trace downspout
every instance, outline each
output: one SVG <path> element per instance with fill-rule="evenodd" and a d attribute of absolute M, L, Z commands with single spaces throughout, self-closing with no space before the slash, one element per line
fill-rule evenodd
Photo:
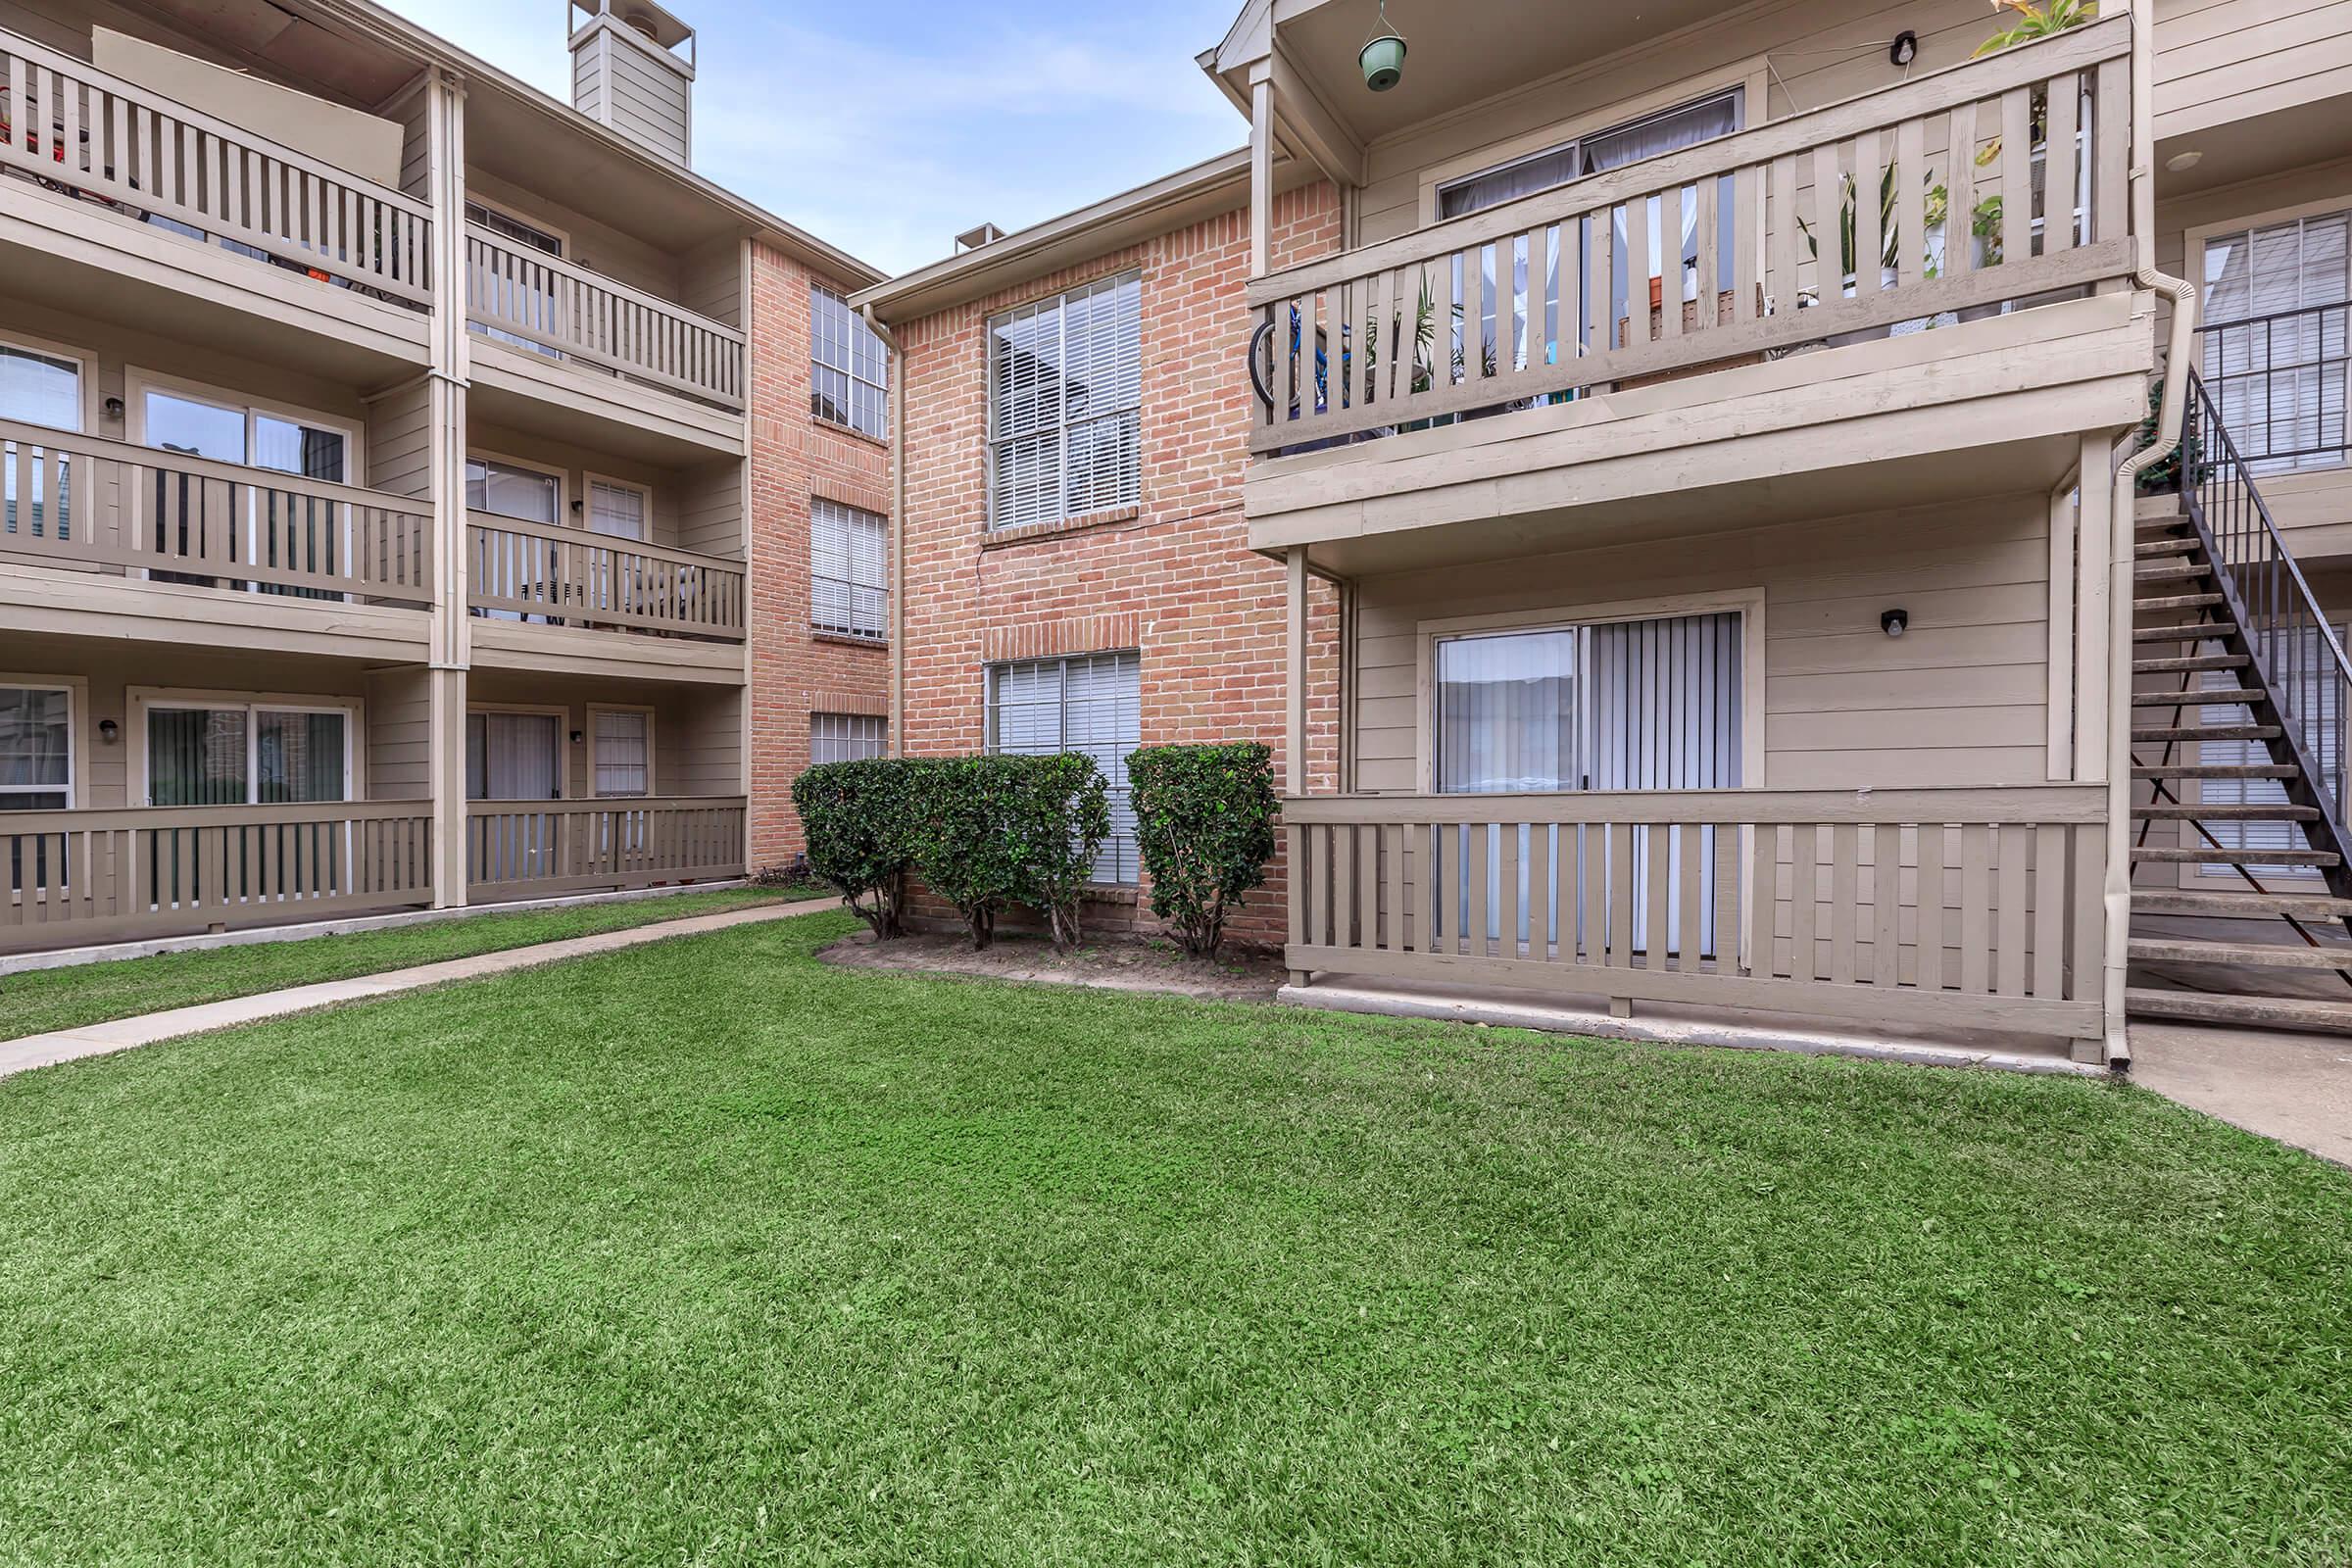
<path fill-rule="evenodd" d="M 860 309 L 864 320 L 891 355 L 890 417 L 891 488 L 890 540 L 891 554 L 889 714 L 887 744 L 890 757 L 904 757 L 904 708 L 906 570 L 905 522 L 906 365 L 895 334 L 879 320 L 870 302 Z"/>
<path fill-rule="evenodd" d="M 2172 318 L 2154 441 L 2124 459 L 2116 469 L 2111 506 L 2110 673 L 2108 688 L 2108 833 L 2104 904 L 2106 919 L 2103 999 L 2107 1065 L 2119 1071 L 2129 1069 L 2130 1050 L 2125 1018 L 2132 896 L 2131 828 L 2132 779 L 2132 608 L 2137 475 L 2170 456 L 2180 443 L 2186 379 L 2194 345 L 2197 300 L 2192 283 L 2158 271 L 2154 264 L 2153 110 L 2153 45 L 2150 5 L 2144 0 L 2132 8 L 2132 161 L 2129 175 L 2137 285 L 2170 299 Z"/>

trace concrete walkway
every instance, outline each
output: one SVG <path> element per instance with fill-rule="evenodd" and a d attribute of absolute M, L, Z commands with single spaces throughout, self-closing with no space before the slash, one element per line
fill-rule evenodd
<path fill-rule="evenodd" d="M 2339 1164 L 2352 1165 L 2352 1038 L 2203 1026 L 2149 1020 L 2132 1024 L 2132 1079 L 2143 1087 L 2244 1129 L 2303 1149 Z"/>
<path fill-rule="evenodd" d="M 0 1076 L 82 1057 L 105 1054 L 168 1040 L 453 982 L 483 977 L 673 938 L 839 908 L 838 901 L 821 899 L 698 915 L 373 974 L 340 979 L 0 1042 Z"/>

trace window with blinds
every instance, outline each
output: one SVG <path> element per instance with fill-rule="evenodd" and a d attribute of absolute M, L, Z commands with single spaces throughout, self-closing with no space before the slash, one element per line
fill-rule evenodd
<path fill-rule="evenodd" d="M 72 697 L 69 689 L 0 685 L 0 811 L 65 809 L 71 806 Z"/>
<path fill-rule="evenodd" d="M 991 530 L 1054 521 L 1141 503 L 1141 274 L 1126 272 L 994 318 L 989 325 L 990 521 Z"/>
<path fill-rule="evenodd" d="M 1140 744 L 1140 654 L 1130 651 L 1061 659 L 993 664 L 987 672 L 987 733 L 990 752 L 1020 755 L 1084 754 L 1093 760 L 1108 783 L 1111 829 L 1096 860 L 1096 881 L 1104 884 L 1133 884 L 1139 880 L 1140 862 L 1126 759 Z"/>
<path fill-rule="evenodd" d="M 652 715 L 642 710 L 600 710 L 595 712 L 593 765 L 595 793 L 599 798 L 641 797 L 651 794 Z"/>
<path fill-rule="evenodd" d="M 2255 475 L 2342 464 L 2346 454 L 2347 382 L 2352 370 L 2346 335 L 2352 307 L 2352 215 L 2339 210 L 2207 238 L 2204 258 L 2205 301 L 2201 373 L 2232 441 Z"/>
<path fill-rule="evenodd" d="M 821 712 L 811 712 L 810 717 L 810 765 L 882 757 L 885 753 L 887 742 L 887 720 L 879 716 Z"/>
<path fill-rule="evenodd" d="M 813 629 L 839 635 L 882 641 L 889 633 L 888 524 L 885 516 L 819 497 L 810 500 L 811 623 Z"/>
<path fill-rule="evenodd" d="M 881 440 L 888 440 L 889 352 L 878 336 L 837 292 L 820 284 L 811 284 L 812 389 L 812 415 Z"/>
<path fill-rule="evenodd" d="M 156 705 L 148 709 L 146 800 L 151 806 L 179 806 L 337 802 L 350 799 L 349 714 L 341 710 L 291 710 L 240 705 L 174 707 Z"/>

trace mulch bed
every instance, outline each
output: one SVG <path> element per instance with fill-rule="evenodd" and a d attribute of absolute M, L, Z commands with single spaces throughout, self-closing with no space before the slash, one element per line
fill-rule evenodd
<path fill-rule="evenodd" d="M 1046 938 L 1024 934 L 1000 934 L 990 948 L 976 953 L 962 934 L 916 934 L 885 943 L 862 931 L 821 951 L 819 960 L 844 967 L 975 976 L 1007 981 L 1054 983 L 1132 991 L 1169 992 L 1213 1000 L 1269 1002 L 1288 976 L 1279 956 L 1223 951 L 1212 963 L 1188 957 L 1177 945 L 1157 939 L 1093 939 L 1068 952 L 1056 951 Z"/>

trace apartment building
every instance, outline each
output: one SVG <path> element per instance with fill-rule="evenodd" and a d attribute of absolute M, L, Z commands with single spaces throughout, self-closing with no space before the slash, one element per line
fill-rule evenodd
<path fill-rule="evenodd" d="M 790 855 L 793 825 L 751 802 L 820 745 L 876 751 L 886 703 L 881 562 L 887 362 L 842 301 L 875 271 L 693 172 L 694 31 L 644 0 L 582 0 L 568 9 L 574 101 L 563 104 L 364 0 L 0 0 L 0 952 L 728 877 Z"/>
<path fill-rule="evenodd" d="M 2343 975 L 2342 651 L 2322 629 L 2343 596 L 2344 216 L 2352 7 L 2115 3 L 2064 31 L 1992 41 L 2016 18 L 1972 0 L 1671 2 L 1578 13 L 1521 0 L 1252 0 L 1200 63 L 1250 127 L 1239 154 L 948 259 L 857 296 L 897 334 L 907 402 L 900 726 L 908 751 L 1082 747 L 1114 761 L 1136 740 L 1274 736 L 1288 786 L 1278 906 L 1296 999 L 1380 1006 L 1467 997 L 1540 1002 L 1572 1016 L 1697 1018 L 2064 1046 L 2082 1060 L 2127 1061 L 2132 1010 L 2341 1027 Z M 2116 473 L 2168 386 L 2170 416 L 2201 423 L 2187 497 L 2139 498 Z M 1403 36 L 1401 75 L 1375 86 L 1362 49 L 1388 27 Z M 1118 843 L 1103 858 L 1106 896 L 1137 880 Z M 2160 266 L 2199 285 L 2177 324 Z"/>

